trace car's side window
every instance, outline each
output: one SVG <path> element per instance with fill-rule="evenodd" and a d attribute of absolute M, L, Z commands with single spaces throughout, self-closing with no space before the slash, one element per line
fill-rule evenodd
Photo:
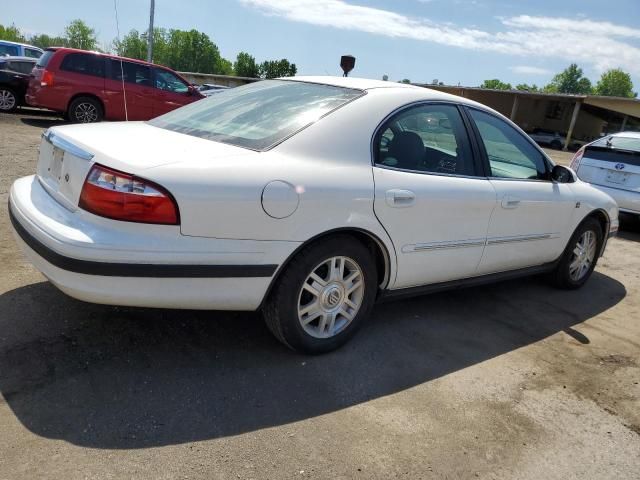
<path fill-rule="evenodd" d="M 60 69 L 66 71 L 76 73 L 100 77 L 104 77 L 104 59 L 100 56 L 92 54 L 72 53 L 66 55 L 61 64 Z"/>
<path fill-rule="evenodd" d="M 547 179 L 548 175 L 545 161 L 541 153 L 521 134 L 509 124 L 493 115 L 474 109 L 469 109 L 470 114 L 476 125 L 482 139 L 488 158 L 491 176 L 501 178 L 526 179 Z"/>
<path fill-rule="evenodd" d="M 151 68 L 145 65 L 133 62 L 123 61 L 115 59 L 111 59 L 111 79 L 119 81 L 122 81 L 124 73 L 124 82 L 131 83 L 143 86 L 151 86 Z"/>
<path fill-rule="evenodd" d="M 17 56 L 18 54 L 18 48 L 17 46 L 0 44 L 0 56 L 8 55 L 11 56 Z"/>
<path fill-rule="evenodd" d="M 187 85 L 178 77 L 170 72 L 158 68 L 154 68 L 155 78 L 155 88 L 176 93 L 186 93 L 189 91 Z"/>
<path fill-rule="evenodd" d="M 473 157 L 463 120 L 457 108 L 453 105 L 439 104 L 425 104 L 408 108 L 391 117 L 380 129 L 374 141 L 375 162 L 379 165 L 421 172 L 464 175 L 475 175 Z"/>
<path fill-rule="evenodd" d="M 43 53 L 35 49 L 25 48 L 25 56 L 27 57 L 34 58 L 38 59 L 42 54 Z"/>

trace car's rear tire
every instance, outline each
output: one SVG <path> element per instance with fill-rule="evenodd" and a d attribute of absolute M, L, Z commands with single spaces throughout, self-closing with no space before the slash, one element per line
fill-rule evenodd
<path fill-rule="evenodd" d="M 377 287 L 376 265 L 368 249 L 349 235 L 336 235 L 304 248 L 293 258 L 279 277 L 263 309 L 266 324 L 277 339 L 294 350 L 309 354 L 318 354 L 328 352 L 341 346 L 353 336 L 369 314 L 375 300 Z"/>
<path fill-rule="evenodd" d="M 552 274 L 551 279 L 554 285 L 560 288 L 567 289 L 576 289 L 584 285 L 591 275 L 596 265 L 603 241 L 604 235 L 601 225 L 595 218 L 589 217 L 580 224 L 569 241 L 556 268 Z"/>
<path fill-rule="evenodd" d="M 92 123 L 101 121 L 103 118 L 103 107 L 99 101 L 90 97 L 78 97 L 72 101 L 68 108 L 67 115 L 70 121 L 74 123 Z"/>
<path fill-rule="evenodd" d="M 13 90 L 9 88 L 5 87 L 0 87 L 0 112 L 12 112 L 16 110 L 19 103 L 18 98 Z"/>

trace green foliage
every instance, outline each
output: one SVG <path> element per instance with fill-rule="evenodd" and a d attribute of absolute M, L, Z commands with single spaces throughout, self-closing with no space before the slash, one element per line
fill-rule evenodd
<path fill-rule="evenodd" d="M 497 79 L 491 79 L 489 80 L 485 80 L 480 86 L 480 88 L 488 89 L 505 90 L 511 90 L 513 86 L 509 83 L 505 83 Z"/>
<path fill-rule="evenodd" d="M 76 48 L 86 50 L 96 50 L 97 46 L 97 40 L 94 28 L 89 27 L 80 19 L 75 19 L 65 29 L 65 37 L 67 41 L 67 47 Z"/>
<path fill-rule="evenodd" d="M 36 34 L 29 37 L 28 42 L 30 44 L 44 49 L 44 48 L 56 46 L 67 46 L 67 39 L 58 35 L 53 37 L 46 34 Z"/>
<path fill-rule="evenodd" d="M 9 26 L 4 26 L 0 24 L 0 40 L 2 40 L 25 43 L 26 42 L 26 38 L 21 32 L 18 27 L 13 24 Z"/>
<path fill-rule="evenodd" d="M 620 69 L 611 69 L 603 73 L 594 90 L 597 95 L 612 96 L 633 98 L 637 96 L 637 93 L 633 92 L 633 84 L 629 74 Z"/>
<path fill-rule="evenodd" d="M 411 83 L 410 79 L 405 79 L 407 78 L 403 79 L 398 83 L 409 84 Z"/>
<path fill-rule="evenodd" d="M 260 66 L 260 77 L 269 79 L 274 78 L 291 76 L 295 76 L 297 72 L 297 68 L 295 64 L 291 63 L 285 59 L 280 60 L 264 61 Z"/>
<path fill-rule="evenodd" d="M 554 76 L 551 82 L 544 87 L 544 91 L 550 93 L 584 94 L 590 94 L 592 91 L 592 86 L 590 80 L 583 76 L 583 70 L 575 64 L 572 64 L 562 72 Z"/>
<path fill-rule="evenodd" d="M 240 52 L 237 56 L 236 61 L 234 64 L 233 68 L 237 76 L 254 78 L 258 78 L 260 75 L 260 69 L 253 56 L 245 52 Z"/>
<path fill-rule="evenodd" d="M 525 83 L 524 84 L 520 84 L 516 85 L 515 89 L 521 91 L 537 92 L 541 90 L 539 88 L 536 84 L 529 85 Z"/>

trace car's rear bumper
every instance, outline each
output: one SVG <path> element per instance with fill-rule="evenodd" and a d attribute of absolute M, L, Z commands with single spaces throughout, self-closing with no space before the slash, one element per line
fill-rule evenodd
<path fill-rule="evenodd" d="M 12 187 L 9 202 L 10 216 L 17 241 L 33 265 L 61 290 L 73 297 L 90 302 L 119 305 L 170 308 L 253 310 L 259 307 L 277 268 L 297 246 L 298 242 L 281 242 L 200 238 L 180 235 L 179 227 L 134 224 L 104 219 L 80 210 L 71 212 L 54 200 L 44 189 L 35 177 L 26 177 L 16 181 Z"/>
<path fill-rule="evenodd" d="M 640 192 L 636 192 L 608 187 L 591 183 L 589 184 L 597 189 L 606 193 L 615 200 L 621 213 L 627 213 L 640 215 Z"/>

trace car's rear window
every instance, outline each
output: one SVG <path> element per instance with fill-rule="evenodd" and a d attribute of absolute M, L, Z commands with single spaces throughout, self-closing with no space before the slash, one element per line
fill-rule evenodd
<path fill-rule="evenodd" d="M 37 67 L 46 68 L 52 56 L 54 55 L 55 51 L 51 50 L 47 50 L 39 58 L 37 63 L 36 64 Z"/>
<path fill-rule="evenodd" d="M 211 140 L 257 150 L 262 150 L 280 142 L 292 134 L 353 99 L 363 94 L 360 90 L 296 81 L 266 80 L 227 90 L 164 115 L 150 121 L 151 125 L 194 136 Z"/>
<path fill-rule="evenodd" d="M 616 136 L 610 136 L 600 139 L 592 144 L 593 146 L 604 147 L 615 149 L 629 150 L 637 152 L 640 152 L 640 137 Z"/>
<path fill-rule="evenodd" d="M 624 136 L 607 136 L 597 141 L 586 147 L 585 152 L 585 157 L 590 159 L 611 162 L 621 162 L 640 166 L 640 138 Z"/>

